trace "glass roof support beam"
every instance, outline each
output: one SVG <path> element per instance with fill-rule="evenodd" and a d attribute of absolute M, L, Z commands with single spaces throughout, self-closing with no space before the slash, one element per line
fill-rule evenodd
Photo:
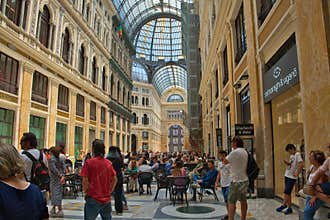
<path fill-rule="evenodd" d="M 151 43 L 151 45 L 153 45 L 155 33 L 156 28 L 153 28 L 152 38 Z M 151 47 L 150 58 L 148 59 L 152 60 L 153 48 L 154 47 Z M 155 26 L 157 26 L 157 24 L 158 20 L 155 20 Z"/>

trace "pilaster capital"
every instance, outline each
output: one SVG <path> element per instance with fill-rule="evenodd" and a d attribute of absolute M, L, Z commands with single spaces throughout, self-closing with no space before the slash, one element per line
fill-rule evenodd
<path fill-rule="evenodd" d="M 22 62 L 23 70 L 24 72 L 31 73 L 31 74 L 35 71 L 35 67 L 30 63 L 26 62 Z"/>

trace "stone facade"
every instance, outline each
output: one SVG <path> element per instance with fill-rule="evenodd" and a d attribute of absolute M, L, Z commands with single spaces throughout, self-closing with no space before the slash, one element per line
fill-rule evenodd
<path fill-rule="evenodd" d="M 235 133 L 235 124 L 245 123 L 245 118 L 248 113 L 248 122 L 254 124 L 253 149 L 261 169 L 261 180 L 258 180 L 258 193 L 270 196 L 275 194 L 280 195 L 283 188 L 284 165 L 280 161 L 288 156 L 284 152 L 285 144 L 292 143 L 299 149 L 302 139 L 304 140 L 304 150 L 306 156 L 311 150 L 320 149 L 326 151 L 324 147 L 330 140 L 329 128 L 330 118 L 329 110 L 330 106 L 329 36 L 329 6 L 327 1 L 318 0 L 314 1 L 288 1 L 284 0 L 268 1 L 252 1 L 246 0 L 218 1 L 214 0 L 214 4 L 208 4 L 204 1 L 199 1 L 200 23 L 201 27 L 199 45 L 201 50 L 202 70 L 202 78 L 199 92 L 202 98 L 204 151 L 215 154 L 220 148 L 230 150 L 230 139 Z M 267 71 L 279 62 L 288 49 L 286 47 L 290 42 L 296 46 L 299 74 L 299 83 L 280 93 L 270 101 L 265 101 L 263 87 Z M 237 26 L 238 18 L 242 10 L 244 17 L 245 34 L 240 35 Z M 242 95 L 247 88 L 249 92 L 249 111 L 243 108 Z M 220 147 L 216 145 L 216 128 L 222 128 L 222 142 Z M 246 50 L 239 54 L 242 42 L 245 41 Z M 208 144 L 209 133 L 211 138 Z M 308 159 L 305 166 L 308 167 Z"/>
<path fill-rule="evenodd" d="M 23 133 L 29 131 L 29 119 L 31 114 L 45 119 L 44 138 L 44 145 L 40 148 L 48 148 L 56 144 L 56 126 L 58 122 L 66 125 L 66 138 L 67 152 L 70 156 L 74 156 L 76 142 L 81 142 L 83 154 L 90 150 L 89 130 L 95 131 L 95 138 L 103 138 L 106 146 L 117 144 L 116 138 L 119 134 L 119 146 L 127 149 L 130 144 L 130 99 L 132 86 L 131 75 L 131 63 L 130 52 L 123 41 L 118 37 L 115 28 L 112 24 L 115 11 L 112 1 L 78 0 L 73 1 L 61 0 L 26 0 L 18 1 L 25 12 L 17 13 L 26 15 L 21 23 L 17 25 L 9 19 L 5 12 L 6 0 L 2 0 L 2 10 L 0 16 L 0 52 L 18 61 L 19 65 L 18 72 L 18 94 L 14 94 L 0 89 L 0 108 L 14 111 L 12 144 L 20 148 L 19 140 Z M 34 76 L 36 71 L 47 77 L 48 81 L 47 88 L 47 102 L 42 104 L 31 99 Z M 50 20 L 49 43 L 47 47 L 40 43 L 40 18 L 45 7 L 49 10 Z M 67 111 L 58 108 L 59 85 L 65 86 L 69 90 Z M 64 34 L 67 29 L 70 37 L 69 43 L 68 62 L 63 59 L 63 48 Z M 77 94 L 84 96 L 84 117 L 78 116 L 76 112 Z M 84 73 L 79 72 L 79 55 L 81 46 L 84 48 Z M 90 120 L 90 102 L 96 103 L 95 118 Z M 82 140 L 75 139 L 75 127 L 83 128 Z M 95 82 L 92 81 L 92 73 L 96 73 Z M 94 59 L 96 61 L 95 72 L 93 64 Z M 121 120 L 116 127 L 116 120 Z"/>

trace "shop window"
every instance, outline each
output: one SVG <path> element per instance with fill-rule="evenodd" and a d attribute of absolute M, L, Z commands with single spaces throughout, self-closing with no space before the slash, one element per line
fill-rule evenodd
<path fill-rule="evenodd" d="M 245 53 L 247 49 L 246 35 L 245 24 L 245 20 L 243 8 L 243 5 L 242 5 L 237 16 L 235 21 L 236 39 L 236 48 L 235 61 L 236 65 L 238 64 Z"/>
<path fill-rule="evenodd" d="M 66 28 L 63 35 L 62 48 L 62 57 L 65 62 L 68 63 L 70 62 L 70 34 L 68 29 Z"/>
<path fill-rule="evenodd" d="M 7 55 L 1 52 L 0 53 L 0 89 L 10 93 L 17 94 L 18 92 L 18 61 Z"/>
<path fill-rule="evenodd" d="M 59 144 L 64 144 L 65 148 L 66 146 L 66 139 L 67 129 L 67 125 L 62 123 L 57 122 L 56 125 L 56 146 L 59 146 Z M 67 152 L 67 150 L 64 151 Z"/>
<path fill-rule="evenodd" d="M 69 110 L 69 89 L 66 87 L 62 85 L 59 85 L 58 92 L 58 109 L 68 112 Z"/>
<path fill-rule="evenodd" d="M 33 75 L 32 94 L 32 100 L 47 105 L 48 103 L 48 78 L 42 74 L 36 71 L 35 71 Z"/>
<path fill-rule="evenodd" d="M 241 122 L 244 124 L 250 123 L 251 121 L 250 103 L 250 92 L 249 88 L 245 88 L 240 94 L 241 106 Z"/>
<path fill-rule="evenodd" d="M 78 159 L 82 160 L 83 159 L 83 155 L 81 155 L 81 152 L 83 148 L 83 128 L 81 127 L 75 126 L 75 130 L 74 145 L 74 155 L 76 160 Z"/>
<path fill-rule="evenodd" d="M 92 101 L 90 103 L 90 120 L 95 121 L 96 121 L 96 103 Z"/>
<path fill-rule="evenodd" d="M 261 26 L 271 10 L 273 6 L 276 2 L 276 0 L 257 0 L 257 6 L 258 22 L 259 26 Z"/>
<path fill-rule="evenodd" d="M 89 143 L 88 148 L 91 153 L 92 147 L 92 143 L 95 139 L 95 130 L 93 129 L 89 129 Z"/>
<path fill-rule="evenodd" d="M 48 48 L 49 47 L 50 27 L 50 14 L 47 6 L 45 5 L 43 8 L 43 10 L 40 17 L 40 27 L 39 39 L 40 43 L 44 45 L 44 46 Z"/>
<path fill-rule="evenodd" d="M 106 108 L 102 107 L 101 108 L 101 123 L 104 124 L 106 123 Z"/>
<path fill-rule="evenodd" d="M 227 48 L 226 46 L 222 54 L 223 62 L 223 85 L 224 87 L 227 83 L 229 79 L 228 61 Z"/>
<path fill-rule="evenodd" d="M 45 144 L 45 133 L 46 119 L 44 118 L 31 115 L 30 118 L 29 128 L 29 132 L 31 132 L 35 134 L 37 139 L 38 149 L 42 149 L 46 147 Z"/>
<path fill-rule="evenodd" d="M 76 108 L 76 115 L 83 117 L 84 117 L 85 108 L 85 104 L 84 97 L 82 95 L 78 94 L 77 93 Z"/>
<path fill-rule="evenodd" d="M 10 144 L 10 146 L 13 142 L 13 137 L 14 119 L 14 111 L 5 109 L 4 108 L 0 108 L 0 139 L 3 143 Z"/>

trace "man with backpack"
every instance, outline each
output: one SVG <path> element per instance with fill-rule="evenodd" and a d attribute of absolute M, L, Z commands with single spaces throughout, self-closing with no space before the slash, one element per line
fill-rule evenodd
<path fill-rule="evenodd" d="M 28 132 L 29 133 L 24 133 L 20 141 L 21 146 L 23 151 L 21 153 L 22 158 L 25 164 L 25 172 L 24 172 L 26 180 L 36 185 L 45 193 L 49 188 L 49 183 L 50 179 L 49 178 L 48 163 L 46 155 L 36 148 L 37 146 L 37 139 L 34 133 Z"/>
<path fill-rule="evenodd" d="M 246 196 L 249 185 L 249 179 L 247 171 L 249 159 L 249 154 L 244 148 L 243 140 L 239 136 L 235 136 L 232 141 L 232 145 L 233 151 L 223 160 L 223 164 L 230 164 L 230 178 L 231 182 L 229 187 L 228 204 L 228 220 L 234 220 L 236 205 L 237 201 L 240 201 L 241 207 L 241 220 L 245 220 L 246 218 L 248 206 Z"/>

